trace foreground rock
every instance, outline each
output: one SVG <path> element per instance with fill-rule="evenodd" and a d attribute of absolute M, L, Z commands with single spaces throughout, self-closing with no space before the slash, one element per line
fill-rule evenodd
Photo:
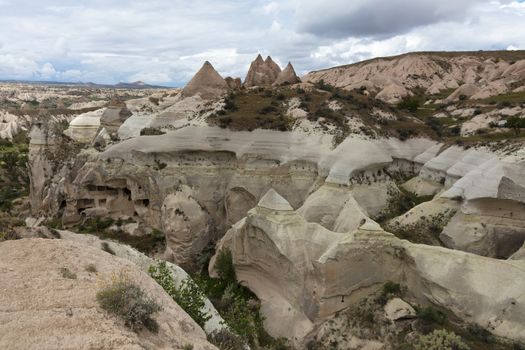
<path fill-rule="evenodd" d="M 124 348 L 129 349 L 151 348 L 162 349 L 181 349 L 190 343 L 194 349 L 211 350 L 216 348 L 207 342 L 203 331 L 164 291 L 156 282 L 130 262 L 89 246 L 62 240 L 40 239 L 24 239 L 13 241 L 7 241 L 0 244 L 0 270 L 2 274 L 0 285 L 3 296 L 0 301 L 0 347 L 6 349 L 41 349 L 45 348 L 106 349 Z M 142 288 L 157 302 L 162 305 L 163 310 L 153 316 L 160 326 L 157 334 L 144 330 L 136 333 L 127 328 L 122 321 L 100 309 L 95 296 L 101 287 L 101 280 L 110 281 L 111 275 L 125 273 L 130 280 Z M 94 264 L 96 272 L 90 272 L 86 269 L 89 264 Z M 64 268 L 71 273 L 66 275 Z"/>

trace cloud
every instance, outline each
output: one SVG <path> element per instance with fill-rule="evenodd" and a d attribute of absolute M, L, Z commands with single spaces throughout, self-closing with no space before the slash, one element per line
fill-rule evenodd
<path fill-rule="evenodd" d="M 353 36 L 392 36 L 409 31 L 416 27 L 447 21 L 462 21 L 473 6 L 482 2 L 490 2 L 486 0 L 391 0 L 387 1 L 381 0 L 340 0 L 316 1 L 301 1 L 297 8 L 298 24 L 299 29 L 313 34 L 338 38 Z"/>
<path fill-rule="evenodd" d="M 291 60 L 300 75 L 315 69 L 354 62 L 358 60 L 416 50 L 443 50 L 524 48 L 525 3 L 508 0 L 446 0 L 440 1 L 420 0 L 327 0 L 323 2 L 310 0 L 195 0 L 191 2 L 180 0 L 121 1 L 117 0 L 88 0 L 73 4 L 68 0 L 0 0 L 0 32 L 10 34 L 1 37 L 0 54 L 0 79 L 29 79 L 83 81 L 106 83 L 141 80 L 152 83 L 176 86 L 184 85 L 207 59 L 224 75 L 244 78 L 251 60 L 258 54 L 269 55 L 282 65 Z"/>

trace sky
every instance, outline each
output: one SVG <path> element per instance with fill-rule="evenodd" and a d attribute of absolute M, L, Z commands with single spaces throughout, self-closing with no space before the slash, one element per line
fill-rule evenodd
<path fill-rule="evenodd" d="M 110 83 L 141 81 L 166 86 L 183 86 L 208 59 L 223 76 L 245 77 L 250 63 L 258 53 L 269 55 L 283 67 L 290 61 L 300 75 L 313 70 L 351 63 L 379 56 L 388 56 L 412 51 L 505 50 L 525 49 L 525 0 L 284 0 L 280 1 L 256 0 L 0 0 L 0 79 Z"/>

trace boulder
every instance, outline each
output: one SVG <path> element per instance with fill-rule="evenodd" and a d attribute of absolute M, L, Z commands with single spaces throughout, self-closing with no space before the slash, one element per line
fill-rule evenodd
<path fill-rule="evenodd" d="M 230 88 L 227 83 L 212 66 L 210 62 L 206 61 L 201 68 L 184 88 L 181 94 L 185 97 L 190 97 L 198 94 L 202 99 L 213 99 L 227 93 Z"/>
<path fill-rule="evenodd" d="M 417 318 L 416 312 L 412 306 L 403 300 L 399 298 L 393 298 L 388 301 L 384 308 L 385 314 L 388 319 L 392 321 L 395 321 L 407 319 Z"/>
<path fill-rule="evenodd" d="M 273 84 L 274 86 L 293 84 L 299 83 L 302 81 L 301 80 L 297 75 L 290 61 L 288 64 L 282 72 L 280 72 L 275 81 Z"/>

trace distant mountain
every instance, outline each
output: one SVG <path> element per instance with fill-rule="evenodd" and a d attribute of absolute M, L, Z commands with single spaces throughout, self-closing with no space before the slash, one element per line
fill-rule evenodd
<path fill-rule="evenodd" d="M 0 82 L 5 83 L 22 83 L 31 84 L 52 85 L 56 85 L 78 87 L 103 88 L 130 89 L 162 89 L 170 87 L 156 85 L 152 85 L 139 81 L 128 83 L 124 82 L 120 82 L 117 84 L 99 84 L 91 82 L 69 82 L 47 81 L 39 81 L 17 80 L 0 80 Z"/>

